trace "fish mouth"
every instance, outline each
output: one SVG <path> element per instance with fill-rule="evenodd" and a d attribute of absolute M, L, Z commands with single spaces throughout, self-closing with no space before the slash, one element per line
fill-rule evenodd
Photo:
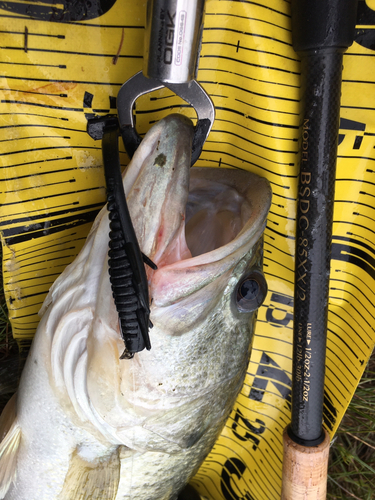
<path fill-rule="evenodd" d="M 158 305 L 165 305 L 191 293 L 235 265 L 256 243 L 262 234 L 271 202 L 271 189 L 267 180 L 249 172 L 235 169 L 190 167 L 191 148 L 194 131 L 192 122 L 182 115 L 172 114 L 159 122 L 146 135 L 128 167 L 124 180 L 124 185 L 130 212 L 141 250 L 159 266 L 156 272 L 148 270 L 151 296 Z M 185 280 L 180 280 L 182 273 Z"/>

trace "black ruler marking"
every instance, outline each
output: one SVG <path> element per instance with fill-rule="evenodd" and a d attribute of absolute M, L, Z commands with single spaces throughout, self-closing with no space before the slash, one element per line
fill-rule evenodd
<path fill-rule="evenodd" d="M 210 45 L 219 45 L 220 47 L 224 45 L 227 46 L 248 51 L 249 52 L 253 52 L 257 54 L 262 53 L 260 54 L 265 54 L 269 55 L 290 61 L 296 62 L 300 61 L 295 57 L 283 55 L 279 53 L 247 47 L 243 45 L 236 44 L 228 42 L 216 41 L 204 41 L 201 46 Z M 212 30 L 212 28 L 207 28 L 208 31 Z M 242 34 L 247 35 L 247 32 Z M 206 57 L 204 54 L 202 57 Z M 215 29 L 220 29 L 219 27 Z M 235 51 L 238 52 L 238 50 Z"/>
<path fill-rule="evenodd" d="M 294 85 L 291 83 L 285 83 L 266 80 L 262 80 L 258 78 L 252 77 L 245 74 L 239 73 L 234 72 L 223 69 L 216 68 L 214 69 L 210 67 L 204 68 L 204 58 L 201 58 L 199 68 L 200 71 L 204 71 L 218 73 L 222 72 L 231 76 L 235 76 L 256 82 L 259 82 L 271 85 L 277 85 L 277 88 L 286 87 L 286 90 L 295 89 L 300 89 L 299 85 Z M 295 90 L 292 94 L 295 95 Z M 212 83 L 215 84 L 214 80 Z"/>

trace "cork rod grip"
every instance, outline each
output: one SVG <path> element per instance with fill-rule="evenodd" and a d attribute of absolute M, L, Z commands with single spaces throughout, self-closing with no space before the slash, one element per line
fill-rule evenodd
<path fill-rule="evenodd" d="M 283 448 L 284 452 L 283 465 L 283 480 L 281 500 L 326 500 L 328 462 L 330 439 L 328 433 L 324 430 L 325 436 L 324 440 L 321 444 L 311 447 L 302 446 L 294 442 L 289 436 L 286 428 L 283 435 Z"/>

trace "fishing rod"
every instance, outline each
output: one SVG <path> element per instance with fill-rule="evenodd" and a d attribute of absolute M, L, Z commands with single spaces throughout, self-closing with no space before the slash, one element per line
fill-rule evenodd
<path fill-rule="evenodd" d="M 340 105 L 343 55 L 353 41 L 357 7 L 357 0 L 292 0 L 292 39 L 294 49 L 301 59 L 301 105 L 302 109 L 300 155 L 300 166 L 296 221 L 295 279 L 294 306 L 292 394 L 292 409 L 291 424 L 283 431 L 284 446 L 282 500 L 326 499 L 327 473 L 330 441 L 329 436 L 322 426 L 327 328 L 330 260 Z"/>

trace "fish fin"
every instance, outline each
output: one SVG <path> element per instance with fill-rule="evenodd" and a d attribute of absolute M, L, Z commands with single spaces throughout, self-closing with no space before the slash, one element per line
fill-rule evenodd
<path fill-rule="evenodd" d="M 16 395 L 13 395 L 2 412 L 0 419 L 0 499 L 4 498 L 11 484 L 15 480 L 16 471 L 17 455 L 21 437 L 21 430 L 16 417 Z"/>
<path fill-rule="evenodd" d="M 109 457 L 101 458 L 92 462 L 88 462 L 78 454 L 77 450 L 74 451 L 70 461 L 69 467 L 62 490 L 58 497 L 58 500 L 70 500 L 74 498 L 76 500 L 115 500 L 117 494 L 120 477 L 120 464 L 119 451 L 118 447 Z"/>

